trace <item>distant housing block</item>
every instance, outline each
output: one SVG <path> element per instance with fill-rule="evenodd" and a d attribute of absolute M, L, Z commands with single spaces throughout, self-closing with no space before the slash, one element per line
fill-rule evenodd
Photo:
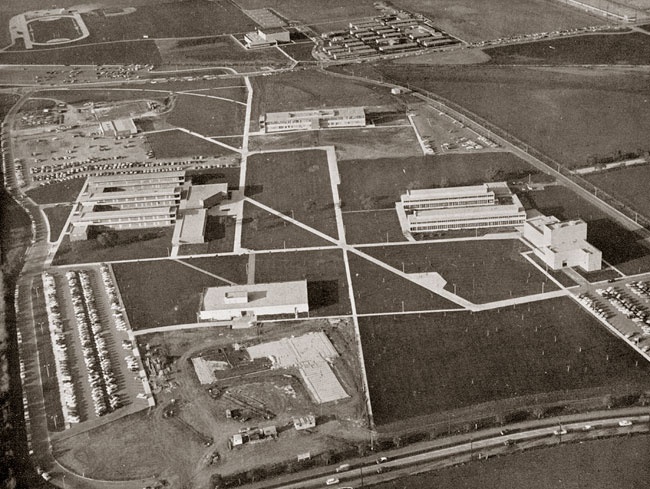
<path fill-rule="evenodd" d="M 323 128 L 344 127 L 362 127 L 366 125 L 366 119 L 365 112 L 363 107 L 350 107 L 346 108 L 321 109 L 289 112 L 284 112 L 268 113 L 259 117 L 260 129 L 267 133 L 276 132 L 298 130 L 315 130 Z"/>
<path fill-rule="evenodd" d="M 566 221 L 561 221 L 553 216 L 540 216 L 528 220 L 524 225 L 523 237 L 533 245 L 535 255 L 551 268 L 555 270 L 567 267 L 579 266 L 588 272 L 601 269 L 602 252 L 586 241 L 587 233 L 587 224 L 581 219 Z"/>
<path fill-rule="evenodd" d="M 203 321 L 228 321 L 232 319 L 249 315 L 261 316 L 266 315 L 291 314 L 305 313 L 309 310 L 306 280 L 297 281 L 249 285 L 238 285 L 206 288 L 203 293 L 199 315 L 199 319 Z"/>
<path fill-rule="evenodd" d="M 511 193 L 505 182 L 496 182 L 476 186 L 472 186 L 416 190 L 408 191 L 395 206 L 404 233 L 422 233 L 452 230 L 512 226 L 523 225 L 526 219 L 526 212 L 517 196 Z"/>

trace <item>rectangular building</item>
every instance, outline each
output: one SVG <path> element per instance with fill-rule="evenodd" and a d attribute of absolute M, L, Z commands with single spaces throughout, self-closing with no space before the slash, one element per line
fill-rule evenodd
<path fill-rule="evenodd" d="M 520 226 L 525 223 L 526 215 L 524 208 L 515 196 L 516 203 L 508 205 L 499 205 L 468 207 L 449 209 L 439 209 L 419 211 L 407 215 L 408 231 L 412 233 L 420 233 L 467 229 L 474 229 L 496 227 Z"/>
<path fill-rule="evenodd" d="M 366 119 L 365 112 L 363 107 L 349 107 L 345 108 L 320 109 L 288 112 L 267 113 L 261 117 L 259 121 L 260 129 L 267 133 L 298 130 L 315 130 L 323 128 L 344 127 L 362 127 L 366 125 Z"/>
<path fill-rule="evenodd" d="M 494 205 L 496 201 L 496 195 L 495 190 L 502 189 L 505 184 L 503 181 L 495 183 L 472 186 L 449 187 L 441 188 L 409 190 L 401 196 L 401 203 L 406 211 L 433 209 L 442 209 L 452 207 L 468 207 L 475 206 Z M 507 191 L 508 196 L 511 193 Z"/>

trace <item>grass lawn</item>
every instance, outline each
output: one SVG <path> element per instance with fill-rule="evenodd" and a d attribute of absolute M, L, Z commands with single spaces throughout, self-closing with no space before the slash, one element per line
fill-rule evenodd
<path fill-rule="evenodd" d="M 360 128 L 293 132 L 283 134 L 273 133 L 260 136 L 250 136 L 249 145 L 252 150 L 286 149 L 298 147 L 313 147 L 334 145 L 336 149 L 337 161 L 365 159 L 398 158 L 417 156 L 422 155 L 422 151 L 413 130 L 409 125 L 404 127 Z"/>
<path fill-rule="evenodd" d="M 283 45 L 279 48 L 281 49 L 296 61 L 315 61 L 315 60 L 311 53 L 315 45 L 311 42 L 300 42 L 302 43 L 288 44 Z"/>
<path fill-rule="evenodd" d="M 326 152 L 319 150 L 254 154 L 248 157 L 245 195 L 251 198 L 326 234 L 335 238 L 338 236 Z"/>
<path fill-rule="evenodd" d="M 395 202 L 399 201 L 400 195 L 408 189 L 415 189 L 480 184 L 489 181 L 510 180 L 538 172 L 528 164 L 511 153 L 501 152 L 494 153 L 460 154 L 451 154 L 436 156 L 425 156 L 406 158 L 388 158 L 372 160 L 339 161 L 339 169 L 341 180 L 340 192 L 343 210 L 365 210 L 394 208 Z"/>
<path fill-rule="evenodd" d="M 90 64 L 149 64 L 160 65 L 162 59 L 155 43 L 150 40 L 135 41 L 93 45 L 74 45 L 63 47 L 45 47 L 41 46 L 37 49 L 21 51 L 8 51 L 0 52 L 0 64 L 45 64 L 49 65 Z"/>
<path fill-rule="evenodd" d="M 72 209 L 72 205 L 65 205 L 46 208 L 44 210 L 48 220 L 50 228 L 50 241 L 55 242 L 60 235 L 69 216 Z"/>
<path fill-rule="evenodd" d="M 647 183 L 650 178 L 650 165 L 643 165 L 634 167 L 596 173 L 586 176 L 587 180 L 620 200 L 627 205 L 646 217 L 650 219 L 650 199 L 647 192 Z"/>
<path fill-rule="evenodd" d="M 174 126 L 184 128 L 208 137 L 215 136 L 237 135 L 242 134 L 246 107 L 240 104 L 196 95 L 177 95 L 172 112 L 166 116 L 166 121 Z"/>
<path fill-rule="evenodd" d="M 395 209 L 383 209 L 385 210 L 350 212 L 343 212 L 343 218 L 347 242 L 351 244 L 382 243 L 383 242 L 404 242 L 406 241 L 399 223 Z"/>
<path fill-rule="evenodd" d="M 542 289 L 546 292 L 559 289 L 556 285 L 524 258 L 520 253 L 530 249 L 518 240 L 481 240 L 479 241 L 467 241 L 363 248 L 364 252 L 398 269 L 403 269 L 407 273 L 438 272 L 447 282 L 445 288 L 474 303 L 482 303 L 541 293 Z"/>
<path fill-rule="evenodd" d="M 349 0 L 328 0 L 326 3 L 319 0 L 236 0 L 236 4 L 242 9 L 249 10 L 263 8 L 271 8 L 287 19 L 297 19 L 304 23 L 320 22 L 363 17 L 375 16 L 379 13 L 373 6 L 373 0 L 357 0 L 353 2 L 349 2 Z"/>
<path fill-rule="evenodd" d="M 138 89 L 112 90 L 110 88 L 102 89 L 74 89 L 51 89 L 41 90 L 34 93 L 34 97 L 52 98 L 58 100 L 71 104 L 81 104 L 87 102 L 110 102 L 136 100 L 157 100 L 162 101 L 170 95 L 167 93 Z"/>
<path fill-rule="evenodd" d="M 636 391 L 648 388 L 649 364 L 622 342 L 611 335 L 593 318 L 570 299 L 562 298 L 511 308 L 471 314 L 463 312 L 441 314 L 368 317 L 359 319 L 370 392 L 375 420 L 380 425 L 417 416 L 455 409 L 480 403 L 549 392 L 565 391 L 566 399 L 577 395 L 570 391 L 584 389 L 578 396 L 590 396 L 588 389 L 601 387 Z"/>
<path fill-rule="evenodd" d="M 267 212 L 252 204 L 244 202 L 244 216 L 242 226 L 242 246 L 247 249 L 260 250 L 305 247 L 330 246 L 331 243 L 314 234 L 275 215 Z"/>
<path fill-rule="evenodd" d="M 638 32 L 627 34 L 605 34 L 577 36 L 490 48 L 483 51 L 491 57 L 491 63 L 504 64 L 647 64 L 650 57 L 650 37 Z"/>
<path fill-rule="evenodd" d="M 196 323 L 203 289 L 207 287 L 228 285 L 226 282 L 172 260 L 156 260 L 137 263 L 122 263 L 112 264 L 119 289 L 132 327 L 137 330 L 176 324 Z"/>
<path fill-rule="evenodd" d="M 348 254 L 357 312 L 361 314 L 428 310 L 445 309 L 456 309 L 461 307 L 422 287 L 353 253 Z"/>
<path fill-rule="evenodd" d="M 71 17 L 62 17 L 52 20 L 34 20 L 29 23 L 33 39 L 36 43 L 45 43 L 51 40 L 62 39 L 74 39 L 80 36 L 81 32 L 78 28 L 77 22 Z"/>
<path fill-rule="evenodd" d="M 205 243 L 199 243 L 179 246 L 179 255 L 203 254 L 228 252 L 233 251 L 235 230 L 235 218 L 219 216 L 208 216 L 206 226 Z"/>
<path fill-rule="evenodd" d="M 27 191 L 26 194 L 38 204 L 66 203 L 73 202 L 76 200 L 85 182 L 85 178 L 75 178 L 70 180 L 44 185 Z"/>
<path fill-rule="evenodd" d="M 555 68 L 502 66 L 438 66 L 433 71 L 430 67 L 411 65 L 407 71 L 402 66 L 382 65 L 381 71 L 392 80 L 430 90 L 456 103 L 500 127 L 544 153 L 571 167 L 586 166 L 589 157 L 602 157 L 640 148 L 648 148 L 646 127 L 650 126 L 650 115 L 645 102 L 650 96 L 650 74 L 630 68 L 618 67 L 600 70 L 578 67 Z"/>
<path fill-rule="evenodd" d="M 194 266 L 202 269 L 209 273 L 216 275 L 234 283 L 241 284 L 247 283 L 247 275 L 246 266 L 248 259 L 246 255 L 229 255 L 231 256 L 211 257 L 189 258 L 182 259 L 182 261 Z"/>
<path fill-rule="evenodd" d="M 279 253 L 261 253 L 255 255 L 255 283 L 261 283 L 291 281 L 306 279 L 308 283 L 308 292 L 310 311 L 310 317 L 339 315 L 351 313 L 347 283 L 342 251 L 338 250 L 321 250 Z"/>
<path fill-rule="evenodd" d="M 78 473 L 83 473 L 88 477 L 106 480 L 122 479 L 126 480 L 146 478 L 156 473 L 163 479 L 181 475 L 186 476 L 205 452 L 203 444 L 198 442 L 195 435 L 182 427 L 178 423 L 168 422 L 157 416 L 147 416 L 146 410 L 125 417 L 78 435 L 55 442 L 53 451 L 63 464 Z"/>
<path fill-rule="evenodd" d="M 588 223 L 588 241 L 602 251 L 603 259 L 626 273 L 631 274 L 650 270 L 650 248 L 634 233 L 625 229 L 601 211 L 565 187 L 561 186 L 551 186 L 542 191 L 537 191 L 521 194 L 522 201 L 527 208 L 532 207 L 547 215 L 553 215 L 561 220 L 577 218 L 581 218 Z"/>
<path fill-rule="evenodd" d="M 224 156 L 233 155 L 232 151 L 217 144 L 214 144 L 206 140 L 184 132 L 179 130 L 171 130 L 169 131 L 157 132 L 146 134 L 146 139 L 156 158 L 162 159 L 169 158 L 178 158 L 196 156 L 200 155 L 217 157 Z"/>
<path fill-rule="evenodd" d="M 143 259 L 166 256 L 170 253 L 171 245 L 171 240 L 173 232 L 173 226 L 168 227 L 133 230 L 123 230 L 113 232 L 117 242 L 112 246 L 104 246 L 95 238 L 82 241 L 71 242 L 69 236 L 64 236 L 53 261 L 53 265 L 107 261 L 137 259 Z"/>

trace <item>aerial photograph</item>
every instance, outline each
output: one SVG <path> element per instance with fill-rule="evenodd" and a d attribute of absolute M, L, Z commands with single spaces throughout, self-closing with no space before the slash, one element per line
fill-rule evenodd
<path fill-rule="evenodd" d="M 0 489 L 523 489 L 646 489 L 650 487 L 650 0 L 91 0 L 0 0 Z"/>

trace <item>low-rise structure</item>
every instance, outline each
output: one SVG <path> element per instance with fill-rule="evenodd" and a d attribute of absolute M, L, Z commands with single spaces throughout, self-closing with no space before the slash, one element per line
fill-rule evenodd
<path fill-rule="evenodd" d="M 259 28 L 255 31 L 246 33 L 244 37 L 244 42 L 246 43 L 246 47 L 250 48 L 254 48 L 274 46 L 281 42 L 290 42 L 290 32 L 281 27 L 269 27 L 267 28 Z"/>
<path fill-rule="evenodd" d="M 300 111 L 267 113 L 259 118 L 260 129 L 267 133 L 275 132 L 299 130 L 317 130 L 323 128 L 348 127 L 362 127 L 366 125 L 366 117 L 364 107 L 349 107 L 345 108 L 317 109 Z"/>
<path fill-rule="evenodd" d="M 121 119 L 117 119 L 110 121 L 105 121 L 100 123 L 100 132 L 103 136 L 119 138 L 128 137 L 137 133 L 137 128 L 132 118 L 123 118 Z"/>
<path fill-rule="evenodd" d="M 586 241 L 587 235 L 587 223 L 580 219 L 561 221 L 553 216 L 539 216 L 530 219 L 524 224 L 523 237 L 534 246 L 534 254 L 552 269 L 556 270 L 567 267 L 579 267 L 588 272 L 602 269 L 602 252 Z"/>
<path fill-rule="evenodd" d="M 200 310 L 198 315 L 200 321 L 227 321 L 246 316 L 257 316 L 307 313 L 309 310 L 307 284 L 306 280 L 260 284 L 237 285 L 205 288 L 202 295 Z"/>

